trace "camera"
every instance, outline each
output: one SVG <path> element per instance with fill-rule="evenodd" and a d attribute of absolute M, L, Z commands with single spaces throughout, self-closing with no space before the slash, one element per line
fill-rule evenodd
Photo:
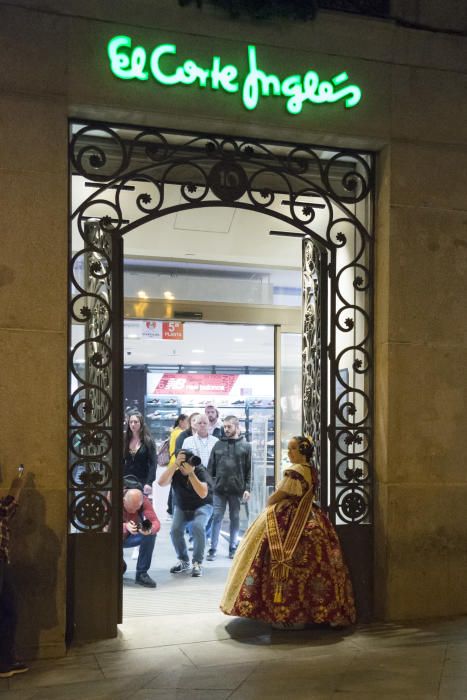
<path fill-rule="evenodd" d="M 180 452 L 184 452 L 185 456 L 185 462 L 194 467 L 198 467 L 201 463 L 201 459 L 191 451 L 182 449 Z"/>
<path fill-rule="evenodd" d="M 152 528 L 152 524 L 150 520 L 148 519 L 143 519 L 141 523 L 139 524 L 138 524 L 137 528 L 139 531 L 143 531 L 147 532 L 151 530 Z"/>

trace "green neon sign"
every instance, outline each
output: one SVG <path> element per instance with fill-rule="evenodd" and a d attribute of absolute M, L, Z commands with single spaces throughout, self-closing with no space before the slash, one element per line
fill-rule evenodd
<path fill-rule="evenodd" d="M 209 88 L 213 90 L 222 90 L 228 93 L 240 93 L 244 107 L 248 110 L 255 110 L 261 98 L 272 97 L 286 98 L 285 106 L 288 112 L 293 115 L 300 114 L 305 103 L 320 104 L 330 104 L 343 101 L 346 110 L 355 107 L 361 100 L 362 92 L 359 86 L 347 82 L 349 78 L 347 72 L 343 71 L 335 75 L 329 80 L 321 80 L 317 72 L 309 69 L 304 75 L 294 74 L 281 79 L 277 74 L 267 73 L 259 68 L 256 47 L 252 45 L 248 45 L 248 73 L 241 77 L 238 67 L 230 64 L 223 64 L 220 56 L 212 56 L 209 66 L 203 68 L 190 58 L 182 62 L 176 60 L 177 48 L 175 44 L 164 43 L 155 47 L 149 55 L 144 47 L 140 46 L 133 47 L 131 38 L 125 35 L 117 35 L 110 40 L 107 47 L 107 52 L 112 73 L 121 80 L 133 80 L 148 81 L 150 77 L 159 84 L 167 86 L 184 85 L 197 85 L 201 88 Z"/>

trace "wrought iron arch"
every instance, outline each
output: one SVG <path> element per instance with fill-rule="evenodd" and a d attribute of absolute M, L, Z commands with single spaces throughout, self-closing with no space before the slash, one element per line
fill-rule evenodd
<path fill-rule="evenodd" d="M 114 125 L 71 122 L 70 147 L 71 174 L 82 178 L 91 191 L 71 212 L 72 238 L 75 242 L 70 264 L 72 320 L 84 327 L 84 340 L 70 350 L 70 369 L 74 384 L 70 394 L 70 462 L 69 466 L 70 522 L 76 531 L 93 532 L 108 528 L 113 515 L 109 493 L 118 481 L 121 448 L 120 439 L 121 413 L 112 396 L 119 381 L 115 367 L 121 359 L 121 343 L 115 323 L 121 314 L 122 238 L 129 232 L 160 217 L 186 209 L 209 207 L 237 207 L 273 216 L 304 236 L 304 307 L 303 311 L 304 429 L 315 437 L 318 459 L 324 461 L 324 444 L 329 445 L 324 500 L 335 523 L 371 525 L 373 374 L 372 349 L 373 234 L 362 214 L 372 224 L 374 170 L 372 154 L 277 142 Z M 176 187 L 184 202 L 173 205 L 166 203 L 168 185 Z M 78 349 L 85 347 L 84 365 L 75 361 Z"/>

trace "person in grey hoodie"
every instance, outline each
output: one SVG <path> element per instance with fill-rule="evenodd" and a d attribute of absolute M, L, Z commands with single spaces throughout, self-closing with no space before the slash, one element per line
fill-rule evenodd
<path fill-rule="evenodd" d="M 227 504 L 229 505 L 230 531 L 229 546 L 229 557 L 233 558 L 236 550 L 239 530 L 240 508 L 241 502 L 249 500 L 250 494 L 251 470 L 251 446 L 243 436 L 238 436 L 239 422 L 237 416 L 229 415 L 223 421 L 224 436 L 213 446 L 208 465 L 208 469 L 213 485 L 213 500 L 214 510 L 210 548 L 206 560 L 213 561 L 216 557 L 216 553 L 220 531 Z"/>

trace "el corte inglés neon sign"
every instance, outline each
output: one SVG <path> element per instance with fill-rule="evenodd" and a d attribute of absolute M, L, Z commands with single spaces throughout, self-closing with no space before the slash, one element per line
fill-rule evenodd
<path fill-rule="evenodd" d="M 166 43 L 155 46 L 150 55 L 142 46 L 132 46 L 132 39 L 125 35 L 117 35 L 109 41 L 107 49 L 111 72 L 120 80 L 131 80 L 148 81 L 150 77 L 157 83 L 167 86 L 184 85 L 197 85 L 201 88 L 209 88 L 214 91 L 221 90 L 231 94 L 240 93 L 244 107 L 248 110 L 255 110 L 261 98 L 272 97 L 285 97 L 285 105 L 288 112 L 294 115 L 301 113 L 304 103 L 311 103 L 316 105 L 336 103 L 342 101 L 346 109 L 354 108 L 360 101 L 363 93 L 357 85 L 348 83 L 349 78 L 347 72 L 343 71 L 326 80 L 321 80 L 317 72 L 313 70 L 307 71 L 304 75 L 294 74 L 281 79 L 278 75 L 266 72 L 259 68 L 256 46 L 248 45 L 248 72 L 243 76 L 235 65 L 223 64 L 220 56 L 212 56 L 209 66 L 203 67 L 190 58 L 182 62 L 177 62 L 177 45 Z"/>

